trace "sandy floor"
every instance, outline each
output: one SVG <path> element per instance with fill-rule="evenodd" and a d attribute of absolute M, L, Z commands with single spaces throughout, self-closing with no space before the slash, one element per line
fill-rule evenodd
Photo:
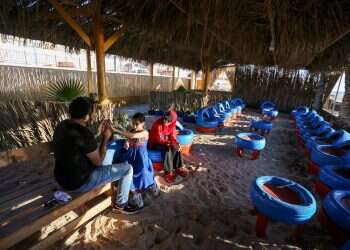
<path fill-rule="evenodd" d="M 255 236 L 255 217 L 250 215 L 251 205 L 249 194 L 250 185 L 257 176 L 266 175 L 275 175 L 290 178 L 302 184 L 312 191 L 311 178 L 305 174 L 306 161 L 296 143 L 292 127 L 287 119 L 282 117 L 275 121 L 273 131 L 267 138 L 267 145 L 258 160 L 254 161 L 243 159 L 233 156 L 232 151 L 233 137 L 239 131 L 246 131 L 251 117 L 258 114 L 248 112 L 252 115 L 244 115 L 241 119 L 240 124 L 230 128 L 224 128 L 215 135 L 196 135 L 191 161 L 203 163 L 187 180 L 171 188 L 163 186 L 161 196 L 155 199 L 141 214 L 132 216 L 116 215 L 107 211 L 70 236 L 59 248 L 83 249 L 275 249 L 335 249 L 328 235 L 320 229 L 318 222 L 314 219 L 306 227 L 303 239 L 296 244 L 287 240 L 294 227 L 275 223 L 268 226 L 268 239 L 260 239 Z"/>

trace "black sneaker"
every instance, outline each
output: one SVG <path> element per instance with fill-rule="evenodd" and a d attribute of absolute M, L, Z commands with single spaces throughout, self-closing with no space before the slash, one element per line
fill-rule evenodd
<path fill-rule="evenodd" d="M 126 206 L 120 207 L 116 205 L 112 208 L 112 212 L 117 213 L 129 215 L 135 214 L 139 212 L 144 208 L 142 207 L 140 207 L 127 204 Z"/>

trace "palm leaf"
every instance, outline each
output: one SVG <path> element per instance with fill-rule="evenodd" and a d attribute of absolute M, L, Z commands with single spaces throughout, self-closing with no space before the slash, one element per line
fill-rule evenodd
<path fill-rule="evenodd" d="M 85 94 L 85 88 L 81 81 L 76 79 L 62 79 L 53 84 L 49 85 L 49 88 L 47 89 L 46 96 L 49 100 L 63 102 L 70 102 L 76 98 L 80 96 L 84 96 Z"/>

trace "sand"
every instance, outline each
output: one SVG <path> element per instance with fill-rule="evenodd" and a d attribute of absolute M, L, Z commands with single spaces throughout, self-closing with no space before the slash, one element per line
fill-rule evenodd
<path fill-rule="evenodd" d="M 295 227 L 278 223 L 273 223 L 269 225 L 266 239 L 256 238 L 255 233 L 255 217 L 250 214 L 252 207 L 249 197 L 250 186 L 256 177 L 263 175 L 275 175 L 292 179 L 312 190 L 312 178 L 306 174 L 306 159 L 302 154 L 302 150 L 296 143 L 293 128 L 286 116 L 280 116 L 274 123 L 274 127 L 267 139 L 267 144 L 259 159 L 254 161 L 233 156 L 233 139 L 235 134 L 240 131 L 247 131 L 250 118 L 259 116 L 257 113 L 245 111 L 239 123 L 232 127 L 222 129 L 215 135 L 200 134 L 195 136 L 192 156 L 185 158 L 189 162 L 197 162 L 191 169 L 191 175 L 185 180 L 176 185 L 169 187 L 162 184 L 160 197 L 153 199 L 145 199 L 149 204 L 140 214 L 131 216 L 117 215 L 107 211 L 91 221 L 85 226 L 71 235 L 65 241 L 55 245 L 57 249 L 67 248 L 72 249 L 275 249 L 336 249 L 327 233 L 322 230 L 315 218 L 307 225 L 301 241 L 296 243 L 289 240 L 289 236 Z M 148 117 L 148 124 L 155 119 Z"/>

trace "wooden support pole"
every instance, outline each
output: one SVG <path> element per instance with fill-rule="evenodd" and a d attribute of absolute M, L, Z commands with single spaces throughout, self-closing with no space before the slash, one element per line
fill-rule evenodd
<path fill-rule="evenodd" d="M 72 29 L 76 31 L 76 32 L 85 42 L 90 48 L 91 46 L 91 42 L 90 38 L 78 24 L 69 14 L 61 5 L 57 0 L 48 0 L 53 6 L 59 14 L 67 23 Z"/>
<path fill-rule="evenodd" d="M 105 79 L 105 56 L 104 35 L 103 26 L 101 16 L 101 1 L 97 1 L 95 8 L 96 8 L 96 13 L 94 17 L 94 23 L 95 45 L 96 61 L 97 77 L 98 95 L 100 104 L 108 104 L 109 102 L 108 98 L 106 94 Z"/>
<path fill-rule="evenodd" d="M 90 48 L 88 48 L 86 49 L 87 63 L 87 72 L 88 88 L 88 94 L 91 94 L 92 92 L 93 87 L 92 78 L 92 74 L 91 61 L 91 57 Z"/>
<path fill-rule="evenodd" d="M 152 62 L 150 65 L 150 83 L 151 89 L 153 92 L 154 88 L 153 90 L 154 86 L 154 65 Z"/>
<path fill-rule="evenodd" d="M 196 71 L 193 70 L 191 76 L 191 85 L 190 89 L 192 89 L 192 90 L 196 88 Z"/>
<path fill-rule="evenodd" d="M 204 70 L 203 69 L 204 79 L 204 90 L 206 97 L 208 94 L 209 87 L 210 75 L 210 65 L 208 64 L 206 64 Z"/>
<path fill-rule="evenodd" d="M 176 86 L 174 85 L 176 84 L 175 81 L 175 72 L 176 68 L 177 67 L 173 66 L 172 79 L 172 88 L 174 91 Z"/>

